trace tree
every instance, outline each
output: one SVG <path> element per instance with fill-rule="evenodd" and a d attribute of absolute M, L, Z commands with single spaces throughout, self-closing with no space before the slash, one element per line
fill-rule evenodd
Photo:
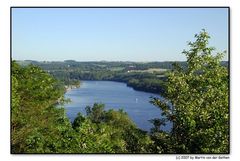
<path fill-rule="evenodd" d="M 162 116 L 168 121 L 172 122 L 173 126 L 171 132 L 167 134 L 169 136 L 159 137 L 160 143 L 161 143 L 161 139 L 170 138 L 172 146 L 169 151 L 173 150 L 174 153 L 229 153 L 229 108 L 228 104 L 229 96 L 228 94 L 229 90 L 229 80 L 228 69 L 220 64 L 224 53 L 218 53 L 213 56 L 214 47 L 208 47 L 209 34 L 204 29 L 200 33 L 195 35 L 195 42 L 189 42 L 188 44 L 190 48 L 188 51 L 183 51 L 187 58 L 187 67 L 183 68 L 179 65 L 175 64 L 173 69 L 169 74 L 164 97 L 166 98 L 165 101 L 154 98 L 150 101 L 155 105 L 162 110 Z M 161 144 L 157 145 L 161 150 Z M 157 136 L 155 132 L 153 136 Z"/>
<path fill-rule="evenodd" d="M 87 106 L 86 109 L 86 117 L 84 117 L 79 113 L 77 117 L 74 121 L 73 124 L 74 129 L 76 130 L 79 136 L 79 142 L 81 147 L 82 153 L 149 153 L 152 142 L 146 132 L 143 131 L 137 128 L 133 121 L 128 117 L 127 113 L 122 110 L 116 111 L 112 109 L 107 111 L 104 110 L 104 105 L 95 103 L 93 107 Z"/>
<path fill-rule="evenodd" d="M 55 105 L 58 101 L 58 99 L 62 97 L 64 89 L 63 86 L 59 86 L 58 81 L 48 74 L 39 68 L 32 65 L 24 67 L 19 66 L 14 60 L 12 63 L 12 95 L 11 118 L 11 149 L 13 153 L 57 153 L 61 152 L 68 153 L 74 151 L 74 148 L 78 149 L 77 148 L 76 144 L 72 144 L 75 139 L 72 127 L 70 122 L 66 116 L 64 109 L 56 108 Z"/>

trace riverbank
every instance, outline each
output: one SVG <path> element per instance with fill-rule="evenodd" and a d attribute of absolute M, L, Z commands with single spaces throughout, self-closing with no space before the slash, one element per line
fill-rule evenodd
<path fill-rule="evenodd" d="M 80 82 L 79 80 L 77 84 L 66 85 L 64 86 L 65 90 L 65 93 L 73 89 L 79 88 L 81 83 Z"/>
<path fill-rule="evenodd" d="M 105 80 L 80 80 L 80 82 L 85 81 L 108 81 L 124 83 L 129 87 L 130 87 L 137 91 L 148 92 L 156 94 L 163 95 L 164 93 L 164 88 L 165 82 L 161 80 L 144 79 L 144 80 L 133 79 L 127 80 L 111 79 L 107 79 Z M 66 86 L 65 84 L 65 92 L 67 92 L 73 89 L 78 88 L 80 87 L 80 83 L 77 85 L 70 85 Z"/>

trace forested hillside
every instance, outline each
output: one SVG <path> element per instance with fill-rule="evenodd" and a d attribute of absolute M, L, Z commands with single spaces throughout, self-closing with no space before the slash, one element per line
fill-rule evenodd
<path fill-rule="evenodd" d="M 164 86 L 166 79 L 166 72 L 172 67 L 171 62 L 147 62 L 143 63 L 129 62 L 107 62 L 103 61 L 95 62 L 79 62 L 72 60 L 67 60 L 63 62 L 41 62 L 35 61 L 28 60 L 24 61 L 17 61 L 17 63 L 23 66 L 25 65 L 32 64 L 40 67 L 52 75 L 59 80 L 61 80 L 66 85 L 78 84 L 80 80 L 103 80 L 123 82 L 137 90 L 155 93 L 160 93 L 164 92 Z M 187 64 L 184 62 L 180 62 L 180 64 Z"/>
<path fill-rule="evenodd" d="M 208 41 L 210 37 L 205 30 L 195 35 L 195 41 L 188 44 L 190 49 L 182 53 L 188 58 L 184 66 L 175 63 L 170 71 L 163 71 L 167 79 L 158 79 L 161 71 L 155 71 L 151 72 L 147 71 L 142 72 L 127 65 L 130 69 L 126 70 L 124 66 L 120 68 L 121 63 L 111 67 L 112 73 L 105 73 L 97 68 L 93 69 L 99 76 L 108 77 L 114 76 L 110 80 L 122 81 L 126 81 L 137 88 L 139 84 L 144 83 L 139 88 L 147 87 L 147 89 L 159 86 L 164 89 L 162 93 L 165 99 L 151 98 L 151 103 L 162 110 L 162 114 L 157 118 L 152 118 L 153 127 L 150 133 L 145 132 L 137 128 L 133 122 L 123 110 L 116 111 L 112 110 L 105 111 L 103 104 L 94 104 L 93 107 L 86 107 L 86 115 L 79 114 L 72 124 L 66 116 L 64 109 L 59 107 L 59 104 L 64 103 L 64 83 L 62 82 L 65 78 L 73 80 L 81 79 L 81 74 L 77 74 L 78 68 L 72 67 L 75 61 L 67 61 L 66 66 L 58 74 L 65 71 L 62 78 L 58 75 L 54 68 L 49 71 L 52 64 L 42 70 L 37 62 L 38 66 L 29 64 L 19 64 L 12 60 L 11 73 L 11 149 L 12 153 L 153 153 L 176 154 L 191 153 L 195 154 L 204 153 L 229 153 L 229 81 L 229 77 L 228 68 L 222 65 L 221 60 L 224 53 L 214 54 L 214 49 L 208 46 Z M 167 122 L 171 122 L 173 126 L 170 132 L 162 131 L 160 127 L 165 125 Z M 88 65 L 80 69 L 86 68 L 84 72 L 86 74 L 86 70 L 90 70 Z M 164 81 L 164 85 L 160 84 L 159 80 Z M 62 64 L 57 67 L 62 69 Z M 144 68 L 143 70 L 148 70 L 151 68 Z"/>
<path fill-rule="evenodd" d="M 160 94 L 164 93 L 165 86 L 167 79 L 168 71 L 173 70 L 173 64 L 177 63 L 185 70 L 187 66 L 187 62 L 141 62 L 109 62 L 105 61 L 91 62 L 79 62 L 72 60 L 66 60 L 63 62 L 43 61 L 43 62 L 28 60 L 23 61 L 17 61 L 17 63 L 23 66 L 31 64 L 38 66 L 55 77 L 57 79 L 62 81 L 66 85 L 79 85 L 79 80 L 103 80 L 123 82 L 136 90 L 150 92 Z M 221 64 L 226 67 L 228 67 L 228 61 L 222 61 Z"/>

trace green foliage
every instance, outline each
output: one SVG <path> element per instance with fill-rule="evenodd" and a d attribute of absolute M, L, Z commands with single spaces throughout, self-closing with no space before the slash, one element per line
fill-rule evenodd
<path fill-rule="evenodd" d="M 169 154 L 176 153 L 175 146 L 174 147 L 175 143 L 173 139 L 172 138 L 170 134 L 169 136 L 169 133 L 161 131 L 162 132 L 156 131 L 151 133 L 151 140 L 154 142 L 150 148 L 151 148 L 152 153 L 154 153 Z"/>
<path fill-rule="evenodd" d="M 96 104 L 96 102 L 92 108 L 89 106 L 86 107 L 86 111 L 87 115 L 91 120 L 92 122 L 96 123 L 100 123 L 104 118 L 103 119 L 105 111 L 104 110 L 104 105 L 102 104 Z"/>
<path fill-rule="evenodd" d="M 67 133 L 72 133 L 71 125 L 69 121 L 65 116 L 64 110 L 54 107 L 60 97 L 62 97 L 64 89 L 62 86 L 59 86 L 58 82 L 54 79 L 48 74 L 37 67 L 31 65 L 25 67 L 21 67 L 13 61 L 12 64 L 12 96 L 11 119 L 11 130 L 12 134 L 11 138 L 12 144 L 12 153 L 48 153 L 57 152 L 61 151 L 64 146 L 67 145 L 62 143 L 70 138 L 63 136 Z M 68 152 L 67 150 L 64 152 Z"/>
<path fill-rule="evenodd" d="M 80 128 L 82 124 L 85 120 L 85 117 L 80 113 L 78 113 L 76 119 L 75 117 L 73 124 L 72 122 L 72 127 L 75 129 L 79 128 L 79 126 Z"/>
<path fill-rule="evenodd" d="M 160 149 L 170 149 L 163 146 L 163 141 L 170 137 L 172 147 L 169 151 L 171 154 L 173 148 L 175 153 L 229 153 L 229 113 L 228 100 L 229 98 L 228 93 L 229 77 L 227 68 L 221 65 L 220 61 L 222 57 L 223 53 L 219 53 L 214 56 L 212 53 L 214 48 L 208 46 L 208 40 L 210 37 L 204 29 L 200 34 L 195 35 L 196 41 L 189 43 L 190 49 L 189 51 L 183 51 L 187 58 L 187 68 L 184 69 L 180 66 L 175 64 L 175 68 L 169 73 L 165 97 L 167 101 L 163 101 L 156 99 L 152 99 L 152 103 L 162 109 L 162 116 L 173 123 L 173 127 L 171 133 L 165 135 L 161 134 L 153 134 L 156 141 L 156 135 L 161 135 L 156 143 Z"/>
<path fill-rule="evenodd" d="M 75 124 L 76 120 L 82 120 L 78 127 L 75 125 L 75 129 L 79 134 L 81 139 L 82 147 L 84 153 L 145 153 L 149 152 L 149 147 L 152 143 L 149 136 L 144 132 L 138 129 L 134 123 L 130 119 L 127 114 L 121 110 L 117 111 L 112 110 L 106 111 L 104 109 L 104 104 L 94 104 L 93 107 L 88 106 L 86 109 L 87 116 L 83 119 L 83 116 L 79 113 L 73 124 Z"/>
<path fill-rule="evenodd" d="M 134 89 L 144 91 L 158 93 L 164 93 L 164 89 L 165 83 L 163 80 L 154 78 L 135 79 L 133 78 L 134 79 L 130 79 L 127 83 L 127 85 L 133 87 Z"/>
<path fill-rule="evenodd" d="M 22 67 L 13 61 L 12 64 L 12 92 L 11 123 L 11 149 L 12 153 L 146 153 L 151 142 L 149 137 L 135 126 L 126 113 L 121 110 L 117 111 L 111 110 L 105 112 L 103 104 L 96 104 L 92 107 L 86 107 L 86 117 L 79 113 L 73 123 L 71 124 L 65 113 L 64 108 L 55 107 L 59 101 L 59 99 L 63 97 L 64 86 L 47 73 L 43 71 L 38 67 L 31 65 Z"/>

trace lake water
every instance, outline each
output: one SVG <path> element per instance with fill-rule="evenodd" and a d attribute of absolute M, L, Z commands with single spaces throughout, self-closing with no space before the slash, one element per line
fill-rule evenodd
<path fill-rule="evenodd" d="M 149 131 L 152 125 L 149 121 L 150 119 L 157 118 L 161 117 L 160 113 L 160 109 L 156 107 L 149 103 L 151 96 L 162 98 L 156 94 L 139 91 L 134 90 L 133 88 L 129 87 L 124 83 L 109 81 L 81 81 L 80 88 L 73 89 L 65 93 L 65 97 L 71 99 L 71 103 L 65 105 L 66 112 L 71 121 L 73 121 L 77 115 L 78 111 L 85 115 L 86 114 L 85 109 L 86 106 L 91 106 L 95 103 L 101 103 L 105 104 L 105 110 L 112 109 L 118 110 L 119 109 L 123 109 L 135 123 L 138 127 L 144 130 Z M 169 130 L 170 126 L 167 126 L 162 129 L 165 130 Z"/>

